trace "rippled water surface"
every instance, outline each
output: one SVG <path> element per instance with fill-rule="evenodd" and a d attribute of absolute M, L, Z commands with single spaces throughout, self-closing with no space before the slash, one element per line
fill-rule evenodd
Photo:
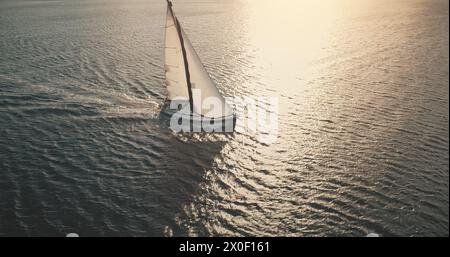
<path fill-rule="evenodd" d="M 349 0 L 300 1 L 236 0 L 174 0 L 175 10 L 209 72 L 225 96 L 279 96 L 278 140 L 272 144 L 261 142 L 253 133 L 238 133 L 228 136 L 179 136 L 172 134 L 158 116 L 165 97 L 163 62 L 163 43 L 165 4 L 164 0 L 100 1 L 0 1 L 0 236 L 61 236 L 73 231 L 83 236 L 232 236 L 360 236 L 372 232 L 388 236 L 448 236 L 449 226 L 449 46 L 448 0 Z"/>

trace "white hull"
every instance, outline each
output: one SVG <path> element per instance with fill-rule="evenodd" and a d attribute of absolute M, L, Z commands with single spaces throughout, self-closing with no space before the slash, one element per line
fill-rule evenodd
<path fill-rule="evenodd" d="M 169 120 L 171 129 L 176 132 L 189 133 L 233 133 L 235 128 L 236 122 L 236 116 L 234 115 L 223 117 L 219 119 L 212 119 L 196 114 L 184 113 L 181 111 L 175 110 L 171 110 L 166 104 L 161 111 L 161 115 Z"/>

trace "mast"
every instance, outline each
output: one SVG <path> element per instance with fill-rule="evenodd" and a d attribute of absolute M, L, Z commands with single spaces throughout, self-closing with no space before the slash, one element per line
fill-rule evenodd
<path fill-rule="evenodd" d="M 182 51 L 185 70 L 186 80 L 188 89 L 189 99 L 191 116 L 194 112 L 193 97 L 192 90 L 192 86 L 190 78 L 189 66 L 183 37 L 178 19 L 175 16 L 172 9 L 172 2 L 169 0 L 167 0 L 168 7 L 173 20 L 175 24 L 180 41 Z"/>

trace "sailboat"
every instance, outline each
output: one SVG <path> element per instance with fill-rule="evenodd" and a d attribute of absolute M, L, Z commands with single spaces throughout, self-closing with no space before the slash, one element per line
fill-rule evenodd
<path fill-rule="evenodd" d="M 167 87 L 168 95 L 165 103 L 161 112 L 165 116 L 170 118 L 171 122 L 171 129 L 180 132 L 233 132 L 235 128 L 236 116 L 231 108 L 213 82 L 183 29 L 173 10 L 171 1 L 167 0 L 167 9 L 165 29 L 165 39 L 164 56 L 165 64 L 165 83 Z"/>

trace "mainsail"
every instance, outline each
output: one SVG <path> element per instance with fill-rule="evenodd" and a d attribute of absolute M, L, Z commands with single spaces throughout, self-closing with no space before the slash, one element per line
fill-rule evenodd
<path fill-rule="evenodd" d="M 224 98 L 214 84 L 180 24 L 173 11 L 171 1 L 168 1 L 165 34 L 165 57 L 166 83 L 168 91 L 168 100 L 182 100 L 189 101 L 191 112 L 208 118 L 218 118 L 233 115 L 232 108 L 226 103 Z M 196 92 L 200 93 L 199 97 Z"/>

